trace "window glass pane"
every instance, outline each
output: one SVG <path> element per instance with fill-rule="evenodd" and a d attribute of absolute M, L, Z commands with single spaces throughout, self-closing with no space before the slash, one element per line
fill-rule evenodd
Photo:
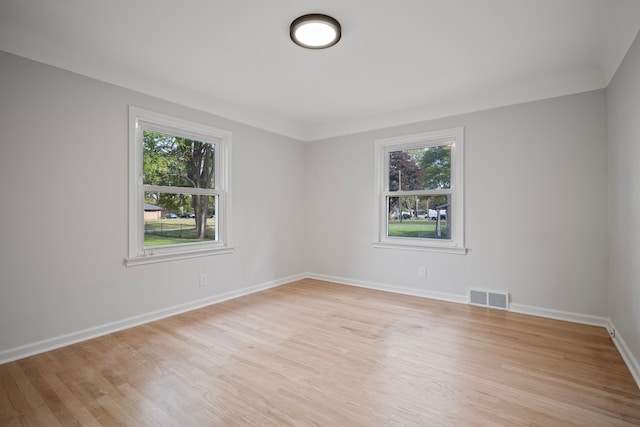
<path fill-rule="evenodd" d="M 215 170 L 215 145 L 208 143 L 145 130 L 143 134 L 143 183 L 149 185 L 156 185 L 213 189 L 215 184 L 214 180 Z"/>
<path fill-rule="evenodd" d="M 446 195 L 432 196 L 387 197 L 388 210 L 387 223 L 387 236 L 392 237 L 417 238 L 451 240 L 451 195 Z"/>
<path fill-rule="evenodd" d="M 407 191 L 441 189 L 449 189 L 451 185 L 451 144 L 428 147 L 394 151 L 389 152 L 388 167 L 389 191 Z"/>
<path fill-rule="evenodd" d="M 145 192 L 144 211 L 144 246 L 148 247 L 192 243 L 202 241 L 216 241 L 216 196 L 206 196 L 172 193 L 165 193 Z"/>

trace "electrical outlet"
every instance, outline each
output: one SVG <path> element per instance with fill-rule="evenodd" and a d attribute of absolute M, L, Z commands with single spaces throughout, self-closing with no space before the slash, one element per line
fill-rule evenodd
<path fill-rule="evenodd" d="M 616 332 L 614 328 L 611 328 L 610 333 L 611 338 L 616 338 Z"/>
<path fill-rule="evenodd" d="M 208 285 L 207 274 L 205 273 L 201 273 L 200 276 L 199 282 L 199 286 L 203 287 Z"/>
<path fill-rule="evenodd" d="M 421 278 L 426 278 L 426 267 L 419 267 L 418 270 L 418 277 Z"/>

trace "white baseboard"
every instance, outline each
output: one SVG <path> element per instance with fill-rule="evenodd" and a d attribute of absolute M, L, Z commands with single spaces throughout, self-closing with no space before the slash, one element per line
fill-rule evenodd
<path fill-rule="evenodd" d="M 383 291 L 400 294 L 427 298 L 458 303 L 466 304 L 468 301 L 467 295 L 463 296 L 455 294 L 444 293 L 426 290 L 422 290 L 411 288 L 407 288 L 384 284 L 344 278 L 312 273 L 307 273 L 306 277 L 319 280 L 369 289 Z"/>
<path fill-rule="evenodd" d="M 609 331 L 616 329 L 616 337 L 612 339 L 615 345 L 629 369 L 636 382 L 640 388 L 640 365 L 627 346 L 623 338 L 610 320 L 604 317 L 575 313 L 519 304 L 510 304 L 510 311 L 518 313 L 588 325 L 602 327 Z M 389 292 L 434 299 L 464 304 L 468 304 L 468 296 L 405 288 L 382 284 L 312 273 L 307 273 L 306 277 L 335 283 Z"/>
<path fill-rule="evenodd" d="M 510 311 L 518 313 L 537 316 L 558 320 L 568 321 L 570 322 L 607 328 L 609 322 L 608 318 L 556 310 L 520 304 L 510 304 Z"/>
<path fill-rule="evenodd" d="M 306 274 L 299 274 L 221 294 L 170 307 L 121 320 L 51 338 L 21 346 L 6 350 L 0 352 L 0 364 L 9 362 L 84 341 L 161 319 L 236 298 L 283 285 L 287 283 L 305 278 Z"/>
<path fill-rule="evenodd" d="M 0 364 L 6 363 L 115 332 L 218 303 L 276 287 L 295 281 L 308 278 L 375 290 L 464 304 L 468 304 L 468 296 L 416 289 L 312 273 L 305 273 L 291 276 L 225 293 L 113 322 L 6 350 L 0 352 Z M 603 327 L 609 331 L 616 329 L 616 336 L 613 341 L 639 387 L 640 387 L 640 364 L 629 349 L 619 331 L 608 318 L 561 311 L 519 304 L 510 304 L 510 310 L 519 313 Z"/>
<path fill-rule="evenodd" d="M 639 388 L 640 388 L 640 363 L 633 354 L 628 347 L 619 329 L 615 327 L 612 321 L 609 320 L 608 325 L 608 331 L 615 331 L 615 336 L 612 336 L 612 339 L 615 345 L 622 357 L 631 373 Z"/>
<path fill-rule="evenodd" d="M 363 281 L 312 273 L 307 273 L 306 277 L 319 280 L 359 287 L 396 293 L 464 304 L 469 304 L 468 295 L 464 295 L 444 293 L 426 290 L 420 290 L 412 288 L 406 288 L 390 285 Z M 527 314 L 542 317 L 607 328 L 609 322 L 608 318 L 549 309 L 519 304 L 510 304 L 510 311 L 523 314 Z"/>

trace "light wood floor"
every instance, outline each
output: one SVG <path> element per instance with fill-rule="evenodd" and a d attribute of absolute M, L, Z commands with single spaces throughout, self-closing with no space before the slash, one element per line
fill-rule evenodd
<path fill-rule="evenodd" d="M 361 289 L 311 280 L 305 280 L 0 366 L 0 425 L 31 425 L 256 426 L 317 425 L 324 426 L 617 426 L 640 425 L 640 392 L 605 329 L 444 302 Z"/>

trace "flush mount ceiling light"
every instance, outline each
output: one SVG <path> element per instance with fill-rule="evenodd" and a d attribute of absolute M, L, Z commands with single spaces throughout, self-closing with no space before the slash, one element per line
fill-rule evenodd
<path fill-rule="evenodd" d="M 293 42 L 302 47 L 310 49 L 323 49 L 334 45 L 341 39 L 341 26 L 337 20 L 329 16 L 321 14 L 307 14 L 296 19 L 291 23 L 290 30 L 290 36 Z"/>

